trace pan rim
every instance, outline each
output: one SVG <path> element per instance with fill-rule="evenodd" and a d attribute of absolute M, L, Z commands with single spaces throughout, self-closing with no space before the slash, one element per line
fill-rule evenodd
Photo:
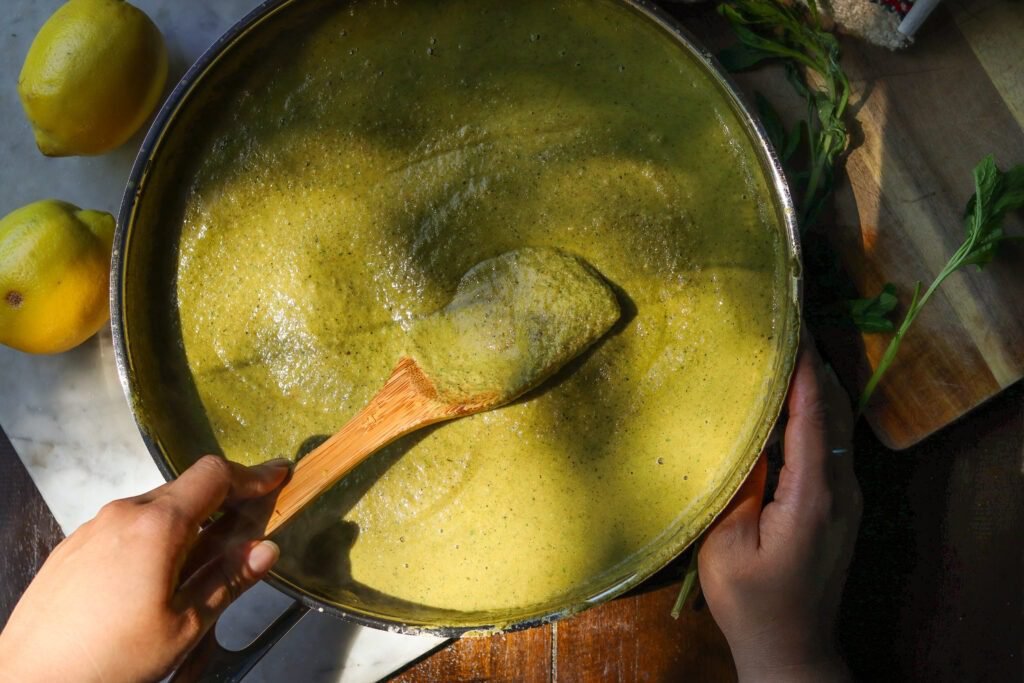
<path fill-rule="evenodd" d="M 145 188 L 146 179 L 175 118 L 215 65 L 248 33 L 287 8 L 307 0 L 266 0 L 229 28 L 189 68 L 169 94 L 147 132 L 131 170 L 119 211 L 112 253 L 110 289 L 111 326 L 116 370 L 135 422 L 148 451 L 167 482 L 179 476 L 138 408 L 136 384 L 125 326 L 126 255 L 137 210 Z M 781 163 L 763 127 L 721 65 L 680 22 L 650 0 L 615 0 L 660 28 L 697 61 L 727 101 L 751 143 L 772 197 L 786 243 L 789 314 L 793 320 L 784 320 L 784 335 L 789 337 L 781 342 L 780 365 L 775 368 L 778 384 L 764 400 L 767 408 L 750 443 L 765 443 L 781 411 L 788 382 L 793 370 L 801 325 L 802 283 L 801 253 L 796 213 Z M 644 581 L 693 544 L 722 512 L 758 460 L 756 450 L 746 461 L 739 457 L 727 494 L 709 498 L 708 508 L 719 511 L 692 527 L 700 531 L 680 547 L 670 536 L 645 557 L 644 570 L 610 580 L 608 587 L 570 605 L 502 623 L 451 626 L 404 622 L 342 606 L 319 598 L 273 571 L 265 581 L 310 609 L 365 626 L 401 634 L 438 636 L 447 638 L 501 631 L 518 631 L 562 619 L 623 594 Z"/>

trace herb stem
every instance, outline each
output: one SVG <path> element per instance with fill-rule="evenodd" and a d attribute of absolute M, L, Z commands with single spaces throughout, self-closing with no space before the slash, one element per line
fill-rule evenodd
<path fill-rule="evenodd" d="M 931 295 L 935 288 L 934 284 L 928 289 L 920 302 L 918 301 L 921 285 L 919 281 L 915 288 L 911 303 L 901 324 L 886 349 L 878 365 L 869 379 L 858 401 L 856 418 L 859 418 L 868 402 L 873 394 L 878 383 L 895 358 L 897 354 L 904 336 L 923 305 Z"/>
<path fill-rule="evenodd" d="M 698 574 L 698 554 L 699 550 L 697 542 L 691 548 L 690 558 L 685 573 L 680 591 L 675 603 L 671 611 L 672 618 L 677 620 L 682 612 L 683 606 L 695 587 Z"/>
<path fill-rule="evenodd" d="M 809 221 L 811 208 L 816 198 L 818 189 L 823 173 L 824 165 L 830 163 L 825 157 L 820 157 L 812 166 L 805 190 L 802 197 L 800 214 L 802 218 L 801 224 L 802 232 L 811 226 Z"/>

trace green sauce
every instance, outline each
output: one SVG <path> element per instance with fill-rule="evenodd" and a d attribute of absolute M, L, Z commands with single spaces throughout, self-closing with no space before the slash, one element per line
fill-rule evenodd
<path fill-rule="evenodd" d="M 548 248 L 523 248 L 478 263 L 461 278 L 452 301 L 439 312 L 413 323 L 410 329 L 410 355 L 427 374 L 444 402 L 503 404 L 534 387 L 601 337 L 619 319 L 619 305 L 612 290 L 595 270 L 576 257 Z"/>
<path fill-rule="evenodd" d="M 340 428 L 378 391 L 401 354 L 415 345 L 414 322 L 444 307 L 457 294 L 461 276 L 481 261 L 524 247 L 565 249 L 592 264 L 621 292 L 622 318 L 611 332 L 534 397 L 404 438 L 369 459 L 314 504 L 282 536 L 281 575 L 327 598 L 374 612 L 391 600 L 465 611 L 549 608 L 658 545 L 682 524 L 706 519 L 718 486 L 759 443 L 752 443 L 788 335 L 780 322 L 792 296 L 783 235 L 759 164 L 731 107 L 705 71 L 664 30 L 613 0 L 522 1 L 356 1 L 320 13 L 260 51 L 227 90 L 189 151 L 200 161 L 185 204 L 176 287 L 185 353 L 214 435 L 227 457 L 246 464 L 299 453 Z"/>

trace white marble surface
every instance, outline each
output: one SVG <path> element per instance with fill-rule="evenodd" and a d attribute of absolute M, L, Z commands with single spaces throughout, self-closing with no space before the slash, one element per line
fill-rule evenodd
<path fill-rule="evenodd" d="M 116 375 L 109 330 L 105 330 L 79 348 L 65 354 L 33 357 L 0 346 L 0 422 L 60 525 L 67 534 L 94 515 L 105 502 L 149 490 L 163 481 L 136 429 Z M 17 98 L 15 85 L 21 65 L 35 32 L 63 0 L 4 0 L 0 5 L 0 172 L 0 215 L 37 199 L 52 197 L 116 214 L 131 164 L 143 135 L 107 155 L 89 158 L 48 159 L 39 154 Z M 401 636 L 356 626 L 328 616 L 310 613 L 250 674 L 248 681 L 374 681 L 442 643 L 437 638 Z M 132 0 L 156 22 L 167 39 L 171 67 L 168 89 L 219 34 L 259 3 L 255 0 Z M 222 643 L 230 647 L 242 646 L 287 605 L 288 598 L 262 583 L 228 611 L 217 630 Z"/>

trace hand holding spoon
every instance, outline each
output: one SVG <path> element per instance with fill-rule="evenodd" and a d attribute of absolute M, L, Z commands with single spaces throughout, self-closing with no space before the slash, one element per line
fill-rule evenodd
<path fill-rule="evenodd" d="M 535 387 L 605 334 L 620 317 L 619 303 L 607 282 L 583 260 L 553 248 L 522 248 L 479 263 L 464 275 L 451 302 L 437 313 L 415 322 L 410 331 L 411 345 L 381 389 L 353 419 L 298 463 L 289 481 L 282 487 L 263 534 L 270 535 L 367 457 L 397 439 L 423 427 L 503 406 Z"/>

